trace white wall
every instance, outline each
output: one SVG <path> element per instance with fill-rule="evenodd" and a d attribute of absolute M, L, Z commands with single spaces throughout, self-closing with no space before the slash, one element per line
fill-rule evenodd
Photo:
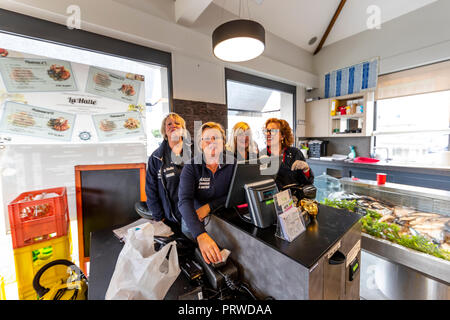
<path fill-rule="evenodd" d="M 225 89 L 225 80 L 224 67 L 220 65 L 203 60 L 181 54 L 175 52 L 172 56 L 173 80 L 173 85 L 174 99 L 178 99 L 208 102 L 222 104 L 226 104 Z"/>
<path fill-rule="evenodd" d="M 432 4 L 388 22 L 381 25 L 381 29 L 368 30 L 323 48 L 313 59 L 315 70 L 319 77 L 319 95 L 323 98 L 324 90 L 324 75 L 333 70 L 353 65 L 368 59 L 380 56 L 380 74 L 388 73 L 435 62 L 450 59 L 450 0 L 439 0 Z"/>

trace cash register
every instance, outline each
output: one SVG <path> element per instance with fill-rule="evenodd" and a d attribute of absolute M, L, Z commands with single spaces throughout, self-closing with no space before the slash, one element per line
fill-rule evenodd
<path fill-rule="evenodd" d="M 235 208 L 246 203 L 248 204 L 248 214 L 241 215 L 244 219 L 259 228 L 266 228 L 277 223 L 277 219 L 276 210 L 274 204 L 274 195 L 283 190 L 291 189 L 293 195 L 298 201 L 304 198 L 314 199 L 316 195 L 316 188 L 312 185 L 302 186 L 295 184 L 286 186 L 279 190 L 275 181 L 278 170 L 282 160 L 280 156 L 259 158 L 257 163 L 251 163 L 249 160 L 237 162 L 233 174 L 230 187 L 225 204 L 225 208 Z"/>
<path fill-rule="evenodd" d="M 234 170 L 230 188 L 227 197 L 225 205 L 226 208 L 235 208 L 246 203 L 248 204 L 249 213 L 242 216 L 248 221 L 260 228 L 267 228 L 276 223 L 276 214 L 273 197 L 279 192 L 273 174 L 264 174 L 261 170 L 261 163 L 250 163 L 247 161 L 238 161 Z"/>

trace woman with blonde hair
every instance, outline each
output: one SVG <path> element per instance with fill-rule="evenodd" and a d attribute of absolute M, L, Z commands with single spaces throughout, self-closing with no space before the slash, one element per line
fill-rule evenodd
<path fill-rule="evenodd" d="M 245 160 L 256 160 L 259 156 L 259 152 L 258 147 L 256 143 L 253 139 L 252 131 L 249 125 L 245 122 L 239 122 L 234 125 L 227 145 L 227 149 L 231 152 L 238 161 Z"/>
<path fill-rule="evenodd" d="M 185 222 L 191 239 L 197 241 L 202 255 L 206 263 L 216 263 L 222 260 L 219 248 L 213 239 L 206 233 L 203 221 L 211 212 L 221 207 L 225 204 L 229 186 L 233 175 L 235 161 L 233 157 L 225 152 L 225 132 L 220 124 L 213 122 L 209 122 L 202 125 L 198 135 L 199 143 L 201 154 L 193 159 L 190 164 L 185 164 L 180 179 L 178 207 Z"/>
<path fill-rule="evenodd" d="M 302 186 L 313 184 L 314 180 L 314 176 L 302 153 L 299 149 L 292 146 L 294 142 L 294 137 L 289 124 L 286 120 L 274 118 L 271 118 L 266 121 L 264 131 L 268 148 L 261 153 L 270 156 L 280 156 L 282 161 L 276 178 L 277 187 L 281 190 L 285 185 L 297 184 Z"/>
<path fill-rule="evenodd" d="M 145 189 L 147 197 L 147 206 L 154 220 L 159 221 L 163 221 L 171 227 L 180 230 L 182 223 L 182 217 L 177 205 L 178 201 L 178 189 L 181 173 L 185 160 L 191 158 L 192 154 L 192 146 L 185 138 L 186 127 L 184 118 L 175 113 L 170 113 L 162 119 L 161 129 L 161 133 L 164 139 L 160 146 L 155 150 L 149 158 L 146 179 L 146 184 Z"/>

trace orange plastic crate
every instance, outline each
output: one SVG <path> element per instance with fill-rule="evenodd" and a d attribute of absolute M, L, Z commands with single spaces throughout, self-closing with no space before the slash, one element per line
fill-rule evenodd
<path fill-rule="evenodd" d="M 15 249 L 34 244 L 39 242 L 48 240 L 53 237 L 59 237 L 67 235 L 70 222 L 67 200 L 67 196 L 66 187 L 58 188 L 46 189 L 22 193 L 8 205 L 9 220 L 10 222 L 13 247 Z M 55 193 L 60 196 L 39 200 L 20 202 L 30 196 L 35 196 L 44 193 Z"/>

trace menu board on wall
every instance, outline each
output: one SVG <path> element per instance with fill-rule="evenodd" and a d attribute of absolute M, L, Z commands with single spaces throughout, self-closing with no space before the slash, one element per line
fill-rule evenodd
<path fill-rule="evenodd" d="M 122 113 L 104 114 L 93 115 L 92 117 L 98 137 L 100 141 L 104 141 L 133 136 L 136 137 L 143 136 L 144 133 L 142 129 L 142 120 L 138 112 L 126 112 Z"/>
<path fill-rule="evenodd" d="M 70 142 L 87 143 L 106 142 L 116 140 L 123 142 L 142 142 L 145 137 L 145 87 L 144 76 L 128 72 L 100 68 L 89 65 L 26 54 L 8 49 L 7 57 L 0 56 L 0 134 L 5 135 L 11 143 L 65 143 Z"/>
<path fill-rule="evenodd" d="M 125 76 L 115 73 L 94 67 L 90 67 L 89 70 L 86 92 L 124 102 L 131 104 L 137 104 L 139 94 L 142 81 L 135 80 L 135 74 L 128 74 Z"/>
<path fill-rule="evenodd" d="M 50 59 L 42 59 L 2 58 L 0 61 L 0 72 L 5 85 L 8 92 L 18 93 L 23 92 L 44 92 L 77 91 L 77 87 L 74 74 L 70 62 Z"/>
<path fill-rule="evenodd" d="M 57 139 L 61 141 L 70 141 L 71 139 L 76 116 L 72 114 L 49 109 L 45 108 L 27 105 L 9 101 L 5 103 L 4 110 L 0 123 L 0 131 L 10 133 L 50 139 Z"/>

